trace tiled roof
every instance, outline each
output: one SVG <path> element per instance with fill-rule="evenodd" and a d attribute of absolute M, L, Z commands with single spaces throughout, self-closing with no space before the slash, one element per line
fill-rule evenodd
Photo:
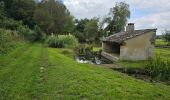
<path fill-rule="evenodd" d="M 116 42 L 121 43 L 126 40 L 137 37 L 138 36 L 139 36 L 152 31 L 156 32 L 157 29 L 145 29 L 143 30 L 138 30 L 130 31 L 120 32 L 112 35 L 108 37 L 103 38 L 102 41 Z"/>

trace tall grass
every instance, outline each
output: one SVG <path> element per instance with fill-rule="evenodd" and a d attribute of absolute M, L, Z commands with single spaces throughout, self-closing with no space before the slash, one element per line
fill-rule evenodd
<path fill-rule="evenodd" d="M 74 37 L 76 36 L 70 35 L 60 35 L 56 36 L 52 36 L 54 37 L 49 36 L 46 41 L 46 43 L 49 47 L 62 48 L 73 48 L 77 46 L 78 46 L 78 42 L 77 38 Z"/>
<path fill-rule="evenodd" d="M 165 60 L 160 57 L 156 57 L 155 59 L 150 61 L 146 64 L 146 68 L 149 72 L 152 78 L 155 78 L 159 80 L 164 81 L 170 79 L 170 64 L 169 60 Z"/>
<path fill-rule="evenodd" d="M 0 29 L 0 54 L 2 54 L 6 53 L 13 48 L 15 48 L 15 47 L 19 42 L 21 39 L 20 40 L 20 35 L 17 35 L 19 34 L 15 31 L 8 30 L 4 29 Z"/>

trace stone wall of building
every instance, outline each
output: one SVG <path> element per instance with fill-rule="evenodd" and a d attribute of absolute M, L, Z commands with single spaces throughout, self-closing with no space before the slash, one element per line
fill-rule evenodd
<path fill-rule="evenodd" d="M 144 34 L 128 40 L 126 40 L 124 45 L 122 47 L 121 45 L 120 54 L 120 59 L 123 60 L 134 60 L 132 61 L 139 60 L 143 60 L 152 59 L 154 54 L 154 43 L 153 45 L 151 40 L 156 33 L 154 32 L 149 32 L 145 34 Z"/>

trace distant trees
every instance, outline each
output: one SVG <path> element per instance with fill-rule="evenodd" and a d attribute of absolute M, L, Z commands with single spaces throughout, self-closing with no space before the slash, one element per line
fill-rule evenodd
<path fill-rule="evenodd" d="M 170 44 L 170 30 L 165 30 L 163 34 L 163 38 Z"/>
<path fill-rule="evenodd" d="M 96 38 L 100 38 L 97 36 L 99 36 L 98 25 L 98 18 L 87 19 L 85 18 L 86 19 L 76 20 L 76 37 L 78 37 L 79 41 L 82 42 L 93 42 Z"/>
<path fill-rule="evenodd" d="M 34 40 L 38 40 L 43 37 L 44 33 L 45 32 L 48 36 L 52 33 L 56 34 L 56 35 L 72 33 L 78 38 L 80 42 L 86 42 L 90 43 L 98 41 L 101 37 L 110 35 L 111 34 L 118 32 L 123 31 L 126 24 L 127 20 L 130 16 L 129 5 L 124 2 L 116 3 L 115 7 L 111 8 L 110 12 L 106 18 L 105 17 L 101 23 L 98 18 L 86 19 L 88 18 L 77 20 L 75 20 L 74 16 L 71 15 L 69 11 L 66 7 L 62 2 L 61 0 L 40 0 L 42 1 L 36 0 L 0 0 L 0 28 L 2 28 L 12 30 L 17 30 L 21 35 L 22 33 L 25 37 L 29 37 L 28 39 Z"/>
<path fill-rule="evenodd" d="M 3 19 L 5 15 L 5 5 L 3 1 L 0 1 L 0 19 Z"/>
<path fill-rule="evenodd" d="M 104 19 L 104 21 L 108 24 L 106 28 L 104 29 L 109 32 L 109 35 L 112 34 L 122 31 L 124 31 L 124 27 L 126 26 L 127 20 L 129 17 L 130 19 L 130 14 L 129 5 L 127 3 L 123 2 L 118 2 L 120 3 L 116 3 L 116 6 L 110 9 L 110 11 L 109 16 Z"/>
<path fill-rule="evenodd" d="M 98 26 L 98 19 L 94 18 L 90 20 L 86 23 L 84 31 L 85 33 L 86 42 L 91 42 L 95 41 L 95 39 L 99 38 L 98 35 L 99 37 Z"/>
<path fill-rule="evenodd" d="M 21 21 L 25 24 L 31 27 L 35 26 L 34 25 L 34 22 L 32 18 L 33 18 L 33 14 L 36 6 L 36 4 L 34 0 L 0 0 L 3 1 L 5 3 L 5 7 L 7 16 L 19 21 Z"/>
<path fill-rule="evenodd" d="M 53 0 L 42 0 L 42 2 L 40 3 L 35 11 L 34 15 L 34 19 L 39 26 L 48 34 L 52 33 L 56 33 L 57 34 L 65 32 L 69 32 L 73 31 L 74 20 L 72 19 L 74 19 L 70 14 L 70 13 L 66 7 L 59 1 Z"/>

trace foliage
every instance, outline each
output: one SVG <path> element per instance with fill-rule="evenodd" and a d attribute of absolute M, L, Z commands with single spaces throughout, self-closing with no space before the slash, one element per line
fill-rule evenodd
<path fill-rule="evenodd" d="M 98 24 L 98 18 L 94 18 L 90 19 L 84 18 L 86 19 L 76 20 L 76 32 L 75 36 L 79 39 L 80 42 L 94 42 L 97 38 L 99 41 L 99 37 Z"/>
<path fill-rule="evenodd" d="M 124 31 L 124 27 L 126 26 L 127 20 L 129 17 L 130 19 L 130 14 L 129 5 L 124 2 L 118 2 L 120 3 L 116 3 L 116 6 L 112 8 L 111 9 L 109 15 L 110 16 L 105 19 L 106 23 L 108 23 L 107 27 L 106 28 L 107 31 L 109 31 L 109 35 L 115 33 L 122 31 Z"/>
<path fill-rule="evenodd" d="M 72 28 L 73 22 L 73 18 L 70 14 L 70 13 L 67 8 L 62 4 L 64 3 L 62 3 L 57 0 L 58 1 L 52 0 L 42 0 L 41 4 L 40 2 L 39 4 L 35 11 L 34 15 L 34 19 L 36 22 L 45 32 L 49 34 L 53 33 L 57 34 L 65 32 L 71 32 L 73 27 Z"/>
<path fill-rule="evenodd" d="M 48 37 L 46 41 L 46 42 L 49 47 L 62 48 L 73 48 L 77 46 L 78 44 L 78 40 L 72 35 L 60 35 L 56 36 L 52 36 L 54 37 L 50 36 Z"/>
<path fill-rule="evenodd" d="M 3 29 L 0 29 L 0 54 L 2 54 L 6 53 L 13 48 L 15 48 L 16 45 L 20 42 L 22 41 L 19 41 L 20 39 L 20 37 L 16 31 L 7 30 Z"/>
<path fill-rule="evenodd" d="M 22 20 L 24 24 L 28 25 L 29 27 L 33 27 L 34 25 L 33 17 L 33 13 L 35 9 L 36 5 L 34 0 L 1 0 L 4 1 L 5 5 L 5 7 L 8 17 L 12 18 L 16 20 L 20 21 Z"/>
<path fill-rule="evenodd" d="M 92 45 L 84 44 L 80 44 L 75 50 L 77 55 L 86 55 L 87 53 L 88 56 L 93 55 L 91 54 L 93 50 L 93 46 Z"/>
<path fill-rule="evenodd" d="M 40 40 L 44 40 L 46 37 L 45 33 L 43 32 L 39 26 L 35 25 L 33 30 L 35 34 L 35 41 Z"/>
<path fill-rule="evenodd" d="M 74 49 L 76 50 L 74 50 L 77 57 L 79 57 L 79 59 L 85 60 L 89 60 L 95 63 L 96 63 L 95 60 L 96 56 L 98 58 L 102 57 L 99 55 L 101 54 L 101 50 L 95 51 L 93 45 L 85 44 L 80 44 L 79 46 Z"/>
<path fill-rule="evenodd" d="M 93 42 L 98 38 L 99 38 L 98 35 L 99 37 L 98 30 L 98 19 L 94 18 L 95 19 L 91 19 L 90 21 L 86 23 L 84 31 L 85 33 L 85 35 L 84 35 L 86 39 L 86 42 Z M 99 40 L 100 39 L 98 39 L 98 40 Z"/>
<path fill-rule="evenodd" d="M 161 39 L 156 39 L 155 44 L 155 46 L 167 46 L 168 44 L 169 43 L 165 41 L 167 40 Z"/>
<path fill-rule="evenodd" d="M 16 30 L 16 28 L 20 26 L 21 24 L 22 26 L 22 22 L 17 21 L 10 18 L 4 17 L 6 18 L 0 19 L 0 28 L 8 29 L 12 30 Z"/>
<path fill-rule="evenodd" d="M 159 57 L 158 57 L 153 60 L 148 62 L 146 66 L 146 68 L 149 72 L 152 77 L 155 77 L 161 80 L 168 80 L 170 77 L 170 64 L 169 60 L 164 60 Z"/>
<path fill-rule="evenodd" d="M 71 15 L 67 17 L 66 20 L 67 22 L 63 30 L 64 33 L 73 33 L 75 30 L 75 21 L 74 16 L 71 16 Z"/>
<path fill-rule="evenodd" d="M 165 30 L 163 34 L 163 38 L 169 43 L 170 46 L 170 30 Z"/>
<path fill-rule="evenodd" d="M 78 38 L 79 42 L 86 42 L 86 39 L 84 35 L 85 33 L 85 26 L 88 21 L 89 23 L 89 19 L 85 18 L 85 19 L 78 20 L 78 19 L 75 20 L 76 24 L 76 29 L 75 27 L 76 30 L 76 34 L 74 35 Z"/>
<path fill-rule="evenodd" d="M 28 40 L 33 42 L 36 41 L 40 40 L 44 38 L 44 35 L 40 28 L 38 26 L 34 26 L 34 28 L 32 31 L 28 26 L 24 25 L 19 25 L 19 27 L 17 27 L 17 30 L 20 35 L 23 36 L 24 39 Z"/>
<path fill-rule="evenodd" d="M 0 1 L 0 19 L 3 19 L 5 15 L 5 5 L 3 1 Z"/>

